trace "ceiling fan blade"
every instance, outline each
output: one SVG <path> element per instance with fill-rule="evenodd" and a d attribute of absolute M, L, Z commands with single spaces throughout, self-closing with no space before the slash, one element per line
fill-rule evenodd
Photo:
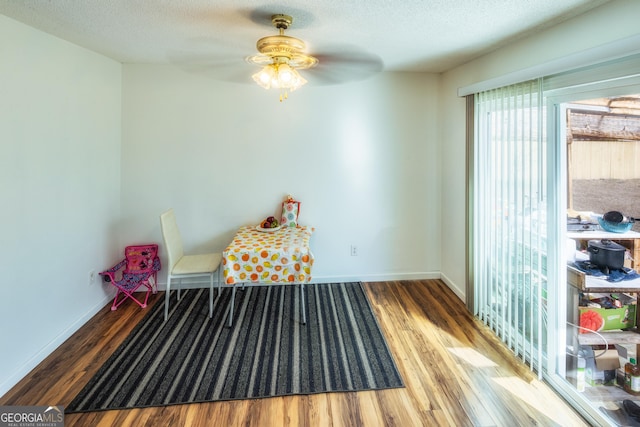
<path fill-rule="evenodd" d="M 213 39 L 201 39 L 191 41 L 189 51 L 179 51 L 168 53 L 168 58 L 171 64 L 187 72 L 201 75 L 216 80 L 234 83 L 251 83 L 251 68 L 240 53 L 247 50 L 247 46 L 236 46 L 227 42 Z M 211 53 L 214 51 L 213 46 L 216 46 L 215 53 Z"/>
<path fill-rule="evenodd" d="M 251 70 L 245 61 L 241 59 L 240 60 L 227 58 L 216 58 L 209 56 L 196 57 L 192 56 L 186 61 L 183 57 L 178 61 L 173 62 L 174 65 L 187 72 L 201 75 L 216 80 L 233 83 L 252 83 Z"/>
<path fill-rule="evenodd" d="M 384 64 L 380 57 L 365 51 L 350 47 L 346 48 L 342 47 L 311 54 L 320 61 L 314 68 L 304 71 L 304 75 L 310 84 L 319 85 L 330 85 L 341 84 L 352 81 L 363 80 L 382 71 Z"/>

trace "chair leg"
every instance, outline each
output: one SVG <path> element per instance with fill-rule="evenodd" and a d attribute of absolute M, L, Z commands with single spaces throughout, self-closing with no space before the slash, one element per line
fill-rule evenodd
<path fill-rule="evenodd" d="M 118 288 L 117 292 L 110 310 L 114 311 L 128 299 L 130 299 L 142 308 L 146 308 L 149 296 L 151 289 L 149 285 L 143 283 L 135 288 L 129 290 Z M 136 298 L 134 293 L 141 285 L 146 287 L 144 303 Z"/>
<path fill-rule="evenodd" d="M 149 282 L 151 286 L 151 291 L 152 289 L 153 294 L 157 294 L 157 272 L 153 272 L 155 273 L 149 278 Z"/>
<path fill-rule="evenodd" d="M 306 317 L 305 298 L 304 287 L 304 283 L 301 283 L 300 286 L 301 303 L 302 317 L 302 323 L 306 325 Z"/>
<path fill-rule="evenodd" d="M 164 320 L 166 321 L 168 318 L 169 303 L 170 297 L 170 293 L 171 279 L 170 275 L 168 275 L 167 280 L 167 284 L 165 296 L 165 311 Z"/>
<path fill-rule="evenodd" d="M 115 297 L 113 301 L 113 303 L 111 307 L 111 311 L 115 311 L 120 304 L 116 303 L 118 302 L 118 297 L 120 293 L 120 291 L 121 290 L 117 289 Z"/>
<path fill-rule="evenodd" d="M 214 282 L 214 276 L 215 272 L 212 272 L 210 276 L 210 282 L 209 303 L 209 317 L 212 318 L 213 312 L 213 302 Z"/>
<path fill-rule="evenodd" d="M 151 292 L 151 288 L 149 287 L 147 287 L 146 293 L 144 301 L 141 306 L 142 308 L 146 308 L 150 292 Z M 140 302 L 138 301 L 136 300 L 136 302 Z"/>

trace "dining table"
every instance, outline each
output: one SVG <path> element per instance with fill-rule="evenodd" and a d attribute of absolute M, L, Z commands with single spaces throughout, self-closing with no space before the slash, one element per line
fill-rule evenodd
<path fill-rule="evenodd" d="M 284 226 L 271 229 L 265 229 L 258 226 L 243 226 L 238 229 L 230 244 L 225 249 L 222 256 L 223 276 L 225 285 L 232 286 L 232 296 L 228 324 L 232 326 L 236 288 L 248 286 L 293 285 L 299 285 L 301 306 L 302 324 L 306 323 L 306 315 L 304 295 L 304 285 L 311 281 L 314 258 L 310 246 L 310 240 L 314 231 L 313 227 L 299 225 L 294 227 Z"/>

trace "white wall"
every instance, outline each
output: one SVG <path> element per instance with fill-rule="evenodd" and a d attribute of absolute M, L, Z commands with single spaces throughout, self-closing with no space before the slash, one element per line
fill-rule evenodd
<path fill-rule="evenodd" d="M 106 303 L 107 293 L 99 281 L 89 286 L 88 271 L 100 271 L 118 248 L 116 221 L 120 213 L 121 67 L 118 63 L 30 28 L 0 15 L 0 161 L 0 291 L 0 395 L 4 393 Z"/>
<path fill-rule="evenodd" d="M 584 65 L 588 65 L 594 58 L 592 50 L 640 34 L 640 28 L 637 23 L 640 12 L 640 1 L 632 0 L 614 1 L 539 34 L 519 41 L 443 74 L 440 89 L 440 109 L 447 112 L 442 117 L 440 132 L 442 172 L 441 179 L 443 186 L 442 209 L 443 225 L 441 273 L 447 284 L 464 292 L 465 270 L 460 264 L 464 262 L 465 236 L 463 227 L 447 227 L 447 221 L 451 224 L 465 224 L 465 188 L 466 182 L 464 165 L 465 159 L 465 101 L 457 95 L 458 88 L 491 79 L 539 65 L 558 61 L 568 56 L 584 59 Z M 620 49 L 610 49 L 611 54 Z M 608 54 L 606 48 L 602 55 Z"/>
<path fill-rule="evenodd" d="M 314 281 L 405 279 L 440 276 L 440 173 L 437 135 L 438 121 L 438 75 L 410 73 L 384 73 L 367 80 L 339 86 L 304 87 L 280 104 L 276 94 L 252 85 L 226 84 L 170 66 L 146 65 L 125 65 L 123 70 L 122 237 L 131 241 L 161 242 L 158 214 L 171 206 L 175 209 L 187 252 L 222 251 L 240 225 L 257 224 L 264 216 L 279 215 L 283 198 L 289 193 L 302 202 L 300 222 L 317 228 L 311 243 L 315 258 Z M 350 244 L 358 245 L 358 257 L 349 256 Z"/>

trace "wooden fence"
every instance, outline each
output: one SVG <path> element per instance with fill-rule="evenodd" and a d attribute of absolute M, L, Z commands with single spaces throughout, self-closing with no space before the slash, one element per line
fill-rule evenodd
<path fill-rule="evenodd" d="M 588 141 L 574 140 L 568 145 L 569 179 L 640 179 L 640 141 Z"/>

